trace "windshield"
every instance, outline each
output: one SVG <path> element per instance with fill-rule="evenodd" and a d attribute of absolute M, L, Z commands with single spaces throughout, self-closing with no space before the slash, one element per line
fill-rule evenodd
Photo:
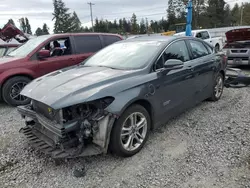
<path fill-rule="evenodd" d="M 86 66 L 101 66 L 108 67 L 116 69 L 138 69 L 143 67 L 147 65 L 148 61 L 151 61 L 155 56 L 162 46 L 162 42 L 152 41 L 131 41 L 129 42 L 115 43 L 103 49 L 85 61 L 84 64 Z"/>
<path fill-rule="evenodd" d="M 31 52 L 39 45 L 49 38 L 51 36 L 47 35 L 42 35 L 44 36 L 35 37 L 37 38 L 30 39 L 25 43 L 8 54 L 8 56 L 20 57 L 24 57 L 28 55 Z"/>

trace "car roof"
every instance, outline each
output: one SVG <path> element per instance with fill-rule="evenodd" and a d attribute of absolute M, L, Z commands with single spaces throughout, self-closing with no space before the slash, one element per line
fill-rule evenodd
<path fill-rule="evenodd" d="M 50 34 L 51 37 L 60 37 L 75 36 L 90 35 L 104 35 L 115 36 L 122 37 L 121 35 L 117 34 L 110 33 L 106 33 L 90 32 L 87 32 L 83 33 L 70 33 L 54 34 Z"/>
<path fill-rule="evenodd" d="M 168 43 L 176 39 L 186 39 L 191 37 L 181 36 L 182 37 L 176 36 L 140 36 L 142 37 L 138 37 L 132 38 L 128 40 L 121 41 L 119 42 L 124 42 L 139 41 L 152 41 L 157 42 Z"/>

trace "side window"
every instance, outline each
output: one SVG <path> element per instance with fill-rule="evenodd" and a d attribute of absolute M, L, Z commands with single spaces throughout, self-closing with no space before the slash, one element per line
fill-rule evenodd
<path fill-rule="evenodd" d="M 209 35 L 207 31 L 203 31 L 205 32 L 201 32 L 201 35 L 203 40 L 208 39 L 209 39 Z"/>
<path fill-rule="evenodd" d="M 189 40 L 190 45 L 191 47 L 191 51 L 194 57 L 194 59 L 199 58 L 205 56 L 209 54 L 207 49 L 202 42 L 201 42 L 194 40 Z"/>
<path fill-rule="evenodd" d="M 212 54 L 213 52 L 213 48 L 205 43 L 204 45 L 205 45 L 207 49 L 209 54 Z"/>
<path fill-rule="evenodd" d="M 100 50 L 102 47 L 100 39 L 98 35 L 85 35 L 83 36 L 74 36 L 76 48 L 76 53 L 94 53 Z"/>
<path fill-rule="evenodd" d="M 72 50 L 70 41 L 69 37 L 65 38 L 62 38 L 54 39 L 50 41 L 44 46 L 43 45 L 42 50 L 49 50 L 50 52 L 50 57 L 60 56 L 71 55 L 72 55 Z"/>
<path fill-rule="evenodd" d="M 121 40 L 119 37 L 110 35 L 102 35 L 103 41 L 104 41 L 104 45 L 107 46 Z"/>
<path fill-rule="evenodd" d="M 163 68 L 164 63 L 168 60 L 171 59 L 177 59 L 182 61 L 185 62 L 190 60 L 190 58 L 186 44 L 184 41 L 177 41 L 170 45 L 163 54 L 156 64 L 156 70 L 159 69 Z"/>
<path fill-rule="evenodd" d="M 196 38 L 202 38 L 202 34 L 201 33 L 197 33 L 196 36 Z"/>

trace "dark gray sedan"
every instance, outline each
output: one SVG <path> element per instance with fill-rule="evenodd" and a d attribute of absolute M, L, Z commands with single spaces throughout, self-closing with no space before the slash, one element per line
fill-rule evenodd
<path fill-rule="evenodd" d="M 215 53 L 213 48 L 202 40 L 191 37 L 162 37 L 140 37 L 115 43 L 103 49 L 79 65 L 50 73 L 33 81 L 24 88 L 21 94 L 32 99 L 30 105 L 17 107 L 19 112 L 25 120 L 26 126 L 20 130 L 27 136 L 32 145 L 55 158 L 68 158 L 106 153 L 109 149 L 115 154 L 126 157 L 131 156 L 140 151 L 147 140 L 150 131 L 165 123 L 171 118 L 207 99 L 214 101 L 219 100 L 223 91 L 226 63 L 221 55 Z"/>

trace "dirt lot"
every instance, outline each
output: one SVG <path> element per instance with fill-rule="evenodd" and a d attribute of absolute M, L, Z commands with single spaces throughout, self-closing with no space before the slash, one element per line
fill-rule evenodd
<path fill-rule="evenodd" d="M 98 156 L 81 159 L 70 160 L 58 166 L 50 159 L 28 147 L 26 139 L 17 131 L 24 125 L 15 109 L 2 104 L 0 104 L 0 187 L 61 187 L 99 187 L 153 187 L 186 188 L 190 187 L 197 188 L 220 188 L 224 187 L 229 188 L 245 188 L 250 187 L 250 101 L 250 88 L 243 88 L 241 89 L 225 89 L 222 99 L 218 103 L 204 102 L 200 105 L 169 122 L 163 127 L 150 135 L 148 142 L 142 151 L 132 158 L 123 159 L 109 155 L 105 156 Z M 77 178 L 72 175 L 73 170 L 85 165 L 86 169 L 86 176 L 81 178 Z"/>

